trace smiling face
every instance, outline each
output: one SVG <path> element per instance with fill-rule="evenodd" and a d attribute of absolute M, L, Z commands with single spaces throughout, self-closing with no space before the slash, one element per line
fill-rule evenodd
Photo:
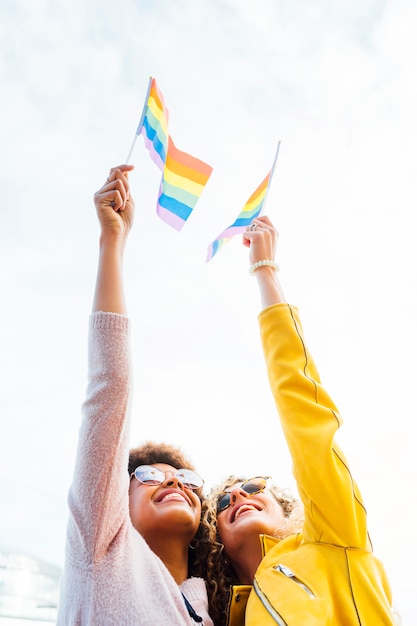
<path fill-rule="evenodd" d="M 140 533 L 151 546 L 155 542 L 160 542 L 161 538 L 176 536 L 187 545 L 195 535 L 200 524 L 201 508 L 200 498 L 196 492 L 183 486 L 179 479 L 175 476 L 176 468 L 170 465 L 162 463 L 151 464 L 165 473 L 165 480 L 159 485 L 149 485 L 140 483 L 134 476 L 131 480 L 129 490 L 129 505 L 131 521 L 136 530 Z"/>
<path fill-rule="evenodd" d="M 250 494 L 240 487 L 243 483 L 239 482 L 225 490 L 230 493 L 230 506 L 217 514 L 217 529 L 221 540 L 229 557 L 232 561 L 239 560 L 242 555 L 242 549 L 247 548 L 250 543 L 259 544 L 259 534 L 263 533 L 276 536 L 287 524 L 284 512 L 281 506 L 268 488 L 256 493 Z"/>

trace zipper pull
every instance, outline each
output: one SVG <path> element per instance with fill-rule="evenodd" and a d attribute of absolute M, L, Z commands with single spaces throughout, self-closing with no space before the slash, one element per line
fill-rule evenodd
<path fill-rule="evenodd" d="M 294 578 L 295 576 L 294 572 L 288 567 L 282 564 L 277 564 L 279 565 L 274 566 L 274 569 L 281 572 L 286 576 L 290 578 Z"/>

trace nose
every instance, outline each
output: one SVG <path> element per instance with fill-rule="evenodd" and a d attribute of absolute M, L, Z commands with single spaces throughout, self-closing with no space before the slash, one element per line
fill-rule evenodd
<path fill-rule="evenodd" d="M 168 476 L 166 475 L 164 480 L 162 484 L 167 487 L 171 487 L 178 488 L 182 490 L 184 490 L 184 486 L 177 476 L 175 476 L 172 472 L 168 472 Z"/>
<path fill-rule="evenodd" d="M 249 494 L 239 485 L 235 485 L 237 486 L 232 487 L 230 491 L 230 500 L 232 504 L 236 503 L 239 497 L 248 498 Z"/>

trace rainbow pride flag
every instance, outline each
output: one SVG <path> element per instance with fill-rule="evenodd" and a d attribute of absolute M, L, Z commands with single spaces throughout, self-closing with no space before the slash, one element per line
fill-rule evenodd
<path fill-rule="evenodd" d="M 145 145 L 149 152 L 151 157 L 162 173 L 162 177 L 157 200 L 157 213 L 160 218 L 177 230 L 180 231 L 194 208 L 212 172 L 213 168 L 202 161 L 176 148 L 168 130 L 169 120 L 169 113 L 162 94 L 156 82 L 155 78 L 151 77 L 149 83 L 144 109 L 134 139 L 140 134 L 144 137 Z M 133 144 L 126 163 L 130 158 L 134 143 Z"/>
<path fill-rule="evenodd" d="M 206 262 L 212 259 L 219 250 L 232 238 L 236 235 L 243 233 L 253 220 L 261 214 L 263 210 L 272 177 L 274 171 L 280 145 L 279 141 L 272 167 L 266 176 L 250 197 L 234 222 L 217 236 L 215 240 L 208 246 Z"/>

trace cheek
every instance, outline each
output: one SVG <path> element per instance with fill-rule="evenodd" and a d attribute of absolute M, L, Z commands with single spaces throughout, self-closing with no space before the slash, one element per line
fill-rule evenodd
<path fill-rule="evenodd" d="M 225 522 L 225 515 L 220 514 L 217 518 L 217 528 L 220 539 L 223 544 L 226 545 L 228 537 L 228 530 L 227 525 Z"/>
<path fill-rule="evenodd" d="M 136 529 L 138 530 L 142 527 L 142 523 L 148 523 L 148 521 L 154 514 L 153 507 L 151 503 L 152 495 L 153 495 L 152 488 L 148 487 L 143 488 L 140 486 L 132 485 L 129 491 L 129 511 L 131 520 Z"/>
<path fill-rule="evenodd" d="M 200 524 L 201 518 L 201 502 L 197 495 L 195 498 L 197 499 L 192 498 L 192 501 L 194 506 L 195 516 L 196 520 L 198 520 L 198 524 Z"/>
<path fill-rule="evenodd" d="M 141 508 L 139 504 L 140 498 L 135 490 L 129 490 L 129 511 L 132 523 L 135 527 L 137 525 L 139 518 L 138 512 Z"/>

